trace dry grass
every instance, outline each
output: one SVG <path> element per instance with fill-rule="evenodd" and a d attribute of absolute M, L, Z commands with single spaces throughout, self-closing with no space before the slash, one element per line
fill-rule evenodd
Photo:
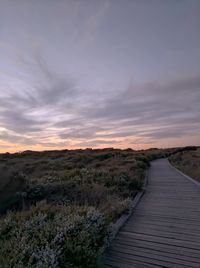
<path fill-rule="evenodd" d="M 199 181 L 200 181 L 200 148 L 195 149 L 197 150 L 191 151 L 187 151 L 179 152 L 171 156 L 169 159 L 172 164 L 186 174 L 195 179 Z"/>
<path fill-rule="evenodd" d="M 16 154 L 4 154 L 0 155 L 0 170 L 1 174 L 0 181 L 0 205 L 4 208 L 3 203 L 9 203 L 8 199 L 13 200 L 17 199 L 15 193 L 19 192 L 23 193 L 23 199 L 27 205 L 33 204 L 44 199 L 50 203 L 88 205 L 94 206 L 101 210 L 109 206 L 104 203 L 112 203 L 113 199 L 113 206 L 118 207 L 121 212 L 119 204 L 128 198 L 133 198 L 137 192 L 142 186 L 145 172 L 148 167 L 148 161 L 142 153 L 131 150 L 116 150 L 112 149 L 94 150 L 89 149 L 87 150 L 73 150 L 38 152 L 27 152 Z M 111 219 L 117 218 L 119 214 L 116 207 L 116 217 L 113 218 L 113 211 Z M 105 210 L 109 215 L 109 209 Z"/>
<path fill-rule="evenodd" d="M 79 205 L 86 204 L 94 206 L 101 210 L 104 207 L 108 207 L 105 202 L 111 203 L 113 198 L 113 206 L 118 204 L 125 199 L 132 199 L 141 188 L 146 171 L 149 165 L 149 161 L 167 154 L 169 150 L 160 150 L 156 149 L 137 151 L 129 149 L 123 150 L 108 148 L 109 149 L 94 150 L 90 149 L 82 150 L 73 150 L 51 151 L 37 152 L 27 151 L 22 153 L 10 154 L 0 154 L 0 211 L 9 208 L 15 208 L 16 204 L 20 208 L 19 201 L 28 206 L 44 199 L 49 203 L 70 204 L 77 204 Z M 116 213 L 117 218 L 120 213 Z"/>

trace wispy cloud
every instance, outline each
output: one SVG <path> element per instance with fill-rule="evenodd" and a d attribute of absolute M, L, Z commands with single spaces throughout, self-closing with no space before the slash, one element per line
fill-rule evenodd
<path fill-rule="evenodd" d="M 84 49 L 85 48 L 93 42 L 97 34 L 98 28 L 101 24 L 103 21 L 104 17 L 106 14 L 110 6 L 110 1 L 106 0 L 102 0 L 104 1 L 100 1 L 98 4 L 94 2 L 95 7 L 89 15 L 85 22 L 85 23 L 83 26 L 81 37 L 81 45 Z M 90 9 L 89 5 L 86 5 L 87 10 L 91 10 Z"/>
<path fill-rule="evenodd" d="M 4 129 L 0 134 L 0 140 L 12 143 L 31 145 L 38 144 L 45 146 L 78 146 L 82 147 L 108 145 L 130 144 L 145 143 L 150 144 L 159 140 L 171 138 L 178 138 L 199 133 L 200 129 L 200 110 L 199 106 L 200 96 L 200 75 L 193 76 L 185 78 L 179 78 L 175 80 L 163 83 L 154 81 L 149 83 L 132 85 L 130 87 L 108 97 L 99 95 L 99 94 L 88 96 L 87 101 L 84 97 L 87 92 L 76 88 L 76 81 L 70 78 L 61 78 L 53 72 L 41 56 L 34 59 L 35 68 L 38 74 L 34 83 L 29 85 L 30 91 L 25 90 L 18 92 L 11 90 L 7 96 L 0 96 L 1 111 L 0 116 L 0 126 Z M 97 103 L 98 99 L 104 100 Z"/>

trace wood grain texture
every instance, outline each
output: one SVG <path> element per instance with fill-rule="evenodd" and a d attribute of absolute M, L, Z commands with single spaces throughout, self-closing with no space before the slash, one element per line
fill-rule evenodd
<path fill-rule="evenodd" d="M 170 165 L 167 159 L 161 159 L 152 162 L 149 172 L 149 179 L 147 188 L 145 194 L 135 210 L 133 214 L 119 233 L 106 253 L 104 263 L 104 267 L 121 268 L 138 267 L 145 268 L 158 267 L 185 268 L 193 267 L 200 268 L 200 187 L 191 180 L 181 174 Z"/>

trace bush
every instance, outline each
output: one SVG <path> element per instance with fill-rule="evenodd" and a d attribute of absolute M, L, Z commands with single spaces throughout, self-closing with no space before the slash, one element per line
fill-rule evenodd
<path fill-rule="evenodd" d="M 122 150 L 109 148 L 101 150 L 82 150 L 35 152 L 28 151 L 20 154 L 0 155 L 0 159 L 5 160 L 0 162 L 0 169 L 15 170 L 14 182 L 20 182 L 11 194 L 19 193 L 13 196 L 18 198 L 22 208 L 30 208 L 29 211 L 18 212 L 10 214 L 0 221 L 0 264 L 4 267 L 22 268 L 29 267 L 33 268 L 58 267 L 96 267 L 100 256 L 109 238 L 109 224 L 114 222 L 125 212 L 129 210 L 132 198 L 141 190 L 146 170 L 149 164 L 149 154 L 127 150 Z M 41 200 L 45 200 L 46 204 L 30 207 Z M 5 187 L 12 189 L 13 182 Z"/>
<path fill-rule="evenodd" d="M 52 206 L 43 204 L 39 204 L 28 211 L 12 213 L 8 214 L 5 218 L 0 220 L 0 262 L 2 266 L 7 268 L 11 267 L 30 268 L 39 267 L 43 268 L 70 267 L 96 267 L 99 258 L 104 248 L 108 242 L 109 232 L 107 223 L 104 216 L 92 207 L 68 206 Z"/>

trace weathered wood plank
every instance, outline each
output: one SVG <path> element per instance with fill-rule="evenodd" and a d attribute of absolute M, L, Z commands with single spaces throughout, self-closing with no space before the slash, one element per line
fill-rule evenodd
<path fill-rule="evenodd" d="M 130 249 L 126 247 L 116 247 L 116 246 L 112 248 L 112 251 L 115 252 L 127 254 L 133 256 L 142 256 L 146 258 L 156 259 L 154 260 L 156 261 L 155 264 L 159 259 L 159 261 L 172 262 L 175 264 L 180 265 L 186 265 L 189 267 L 194 267 L 199 268 L 200 264 L 200 261 L 197 260 L 189 257 L 181 258 L 179 258 L 173 254 L 166 253 L 161 251 L 157 251 L 141 249 L 139 250 L 137 247 L 133 249 L 134 248 Z"/>
<path fill-rule="evenodd" d="M 128 224 L 125 226 L 125 230 L 128 231 L 137 231 L 137 230 L 142 228 L 146 229 L 159 230 L 159 231 L 175 233 L 182 234 L 189 236 L 195 236 L 200 237 L 200 228 L 192 228 L 191 230 L 191 226 L 187 227 L 188 226 L 183 226 L 177 225 L 179 226 L 174 226 L 170 224 L 166 224 L 168 223 L 166 221 L 164 226 L 162 223 L 162 225 L 145 222 L 141 222 L 137 223 L 133 223 L 132 225 Z"/>
<path fill-rule="evenodd" d="M 117 243 L 117 245 L 122 246 L 122 247 L 125 246 L 129 248 L 133 248 L 134 249 L 135 247 L 139 248 L 150 249 L 152 250 L 165 252 L 167 253 L 178 254 L 179 258 L 182 258 L 182 256 L 187 256 L 188 258 L 188 254 L 189 252 L 189 257 L 193 257 L 191 258 L 200 260 L 200 257 L 199 252 L 200 251 L 191 249 L 179 247 L 172 245 L 161 244 L 156 242 L 146 241 L 134 240 L 134 244 L 130 241 L 120 239 L 116 239 Z"/>
<path fill-rule="evenodd" d="M 158 235 L 154 234 L 155 235 L 141 233 L 127 232 L 120 232 L 119 236 L 122 237 L 127 238 L 127 237 L 133 240 L 133 242 L 135 238 L 141 239 L 142 240 L 146 240 L 158 242 L 168 244 L 173 244 L 178 246 L 182 246 L 183 247 L 196 249 L 200 248 L 200 240 L 199 243 L 195 242 L 191 242 L 183 240 L 180 240 L 172 238 L 162 237 Z M 142 230 L 141 231 L 142 233 Z"/>

